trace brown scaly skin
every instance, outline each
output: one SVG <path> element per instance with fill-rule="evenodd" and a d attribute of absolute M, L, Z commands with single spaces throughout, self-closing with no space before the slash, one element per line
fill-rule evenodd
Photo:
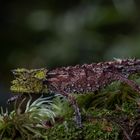
<path fill-rule="evenodd" d="M 52 92 L 57 92 L 62 91 L 68 94 L 73 93 L 85 93 L 98 91 L 100 89 L 108 85 L 114 81 L 120 81 L 127 84 L 135 90 L 135 91 L 140 92 L 140 88 L 139 87 L 135 82 L 128 79 L 128 76 L 132 74 L 139 73 L 140 71 L 140 60 L 126 59 L 128 60 L 118 60 L 114 61 L 97 63 L 93 64 L 88 64 L 72 66 L 59 68 L 47 72 L 47 76 L 45 81 L 44 82 L 47 86 L 49 91 Z"/>
<path fill-rule="evenodd" d="M 97 63 L 80 65 L 72 66 L 57 68 L 53 70 L 41 69 L 30 70 L 24 69 L 17 69 L 13 71 L 14 74 L 17 80 L 13 80 L 11 88 L 11 91 L 19 93 L 32 93 L 36 94 L 47 93 L 58 93 L 63 95 L 66 96 L 75 109 L 76 117 L 77 122 L 78 126 L 81 126 L 81 116 L 75 99 L 71 95 L 71 93 L 82 93 L 84 94 L 89 93 L 93 93 L 115 81 L 120 81 L 120 82 L 128 84 L 131 88 L 139 93 L 140 93 L 140 87 L 133 81 L 128 79 L 128 78 L 131 74 L 140 73 L 140 59 L 116 59 L 113 61 L 103 62 Z"/>

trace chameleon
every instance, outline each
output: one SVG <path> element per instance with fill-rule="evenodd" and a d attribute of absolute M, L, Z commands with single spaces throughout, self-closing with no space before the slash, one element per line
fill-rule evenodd
<path fill-rule="evenodd" d="M 115 81 L 119 81 L 128 85 L 135 91 L 140 94 L 140 86 L 134 81 L 129 79 L 129 76 L 133 74 L 140 73 L 140 59 L 113 59 L 115 60 L 96 63 L 79 65 L 63 67 L 58 68 L 50 70 L 46 68 L 37 69 L 33 69 L 29 70 L 24 68 L 12 70 L 13 73 L 15 77 L 16 78 L 12 81 L 11 90 L 14 93 L 29 94 L 33 93 L 34 94 L 45 94 L 50 93 L 61 94 L 66 97 L 74 108 L 75 112 L 76 120 L 77 125 L 80 127 L 82 126 L 81 120 L 81 116 L 76 100 L 72 95 L 73 94 L 82 94 L 93 93 L 93 94 L 103 88 Z M 17 99 L 13 96 L 13 100 Z"/>

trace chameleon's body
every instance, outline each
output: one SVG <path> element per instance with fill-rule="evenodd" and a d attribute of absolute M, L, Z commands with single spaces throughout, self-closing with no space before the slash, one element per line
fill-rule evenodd
<path fill-rule="evenodd" d="M 22 93 L 57 93 L 62 94 L 70 99 L 73 105 L 77 103 L 76 102 L 71 96 L 70 97 L 71 93 L 93 93 L 104 87 L 108 85 L 114 81 L 119 81 L 128 84 L 133 89 L 139 93 L 140 93 L 140 87 L 133 81 L 128 79 L 128 78 L 131 74 L 140 73 L 140 60 L 138 59 L 128 59 L 120 60 L 122 59 L 117 59 L 113 61 L 97 63 L 80 65 L 66 67 L 58 68 L 53 70 L 41 69 L 32 70 L 22 69 L 17 69 L 13 71 L 13 72 L 16 77 L 16 79 L 12 81 L 12 84 L 11 89 L 13 92 Z M 76 109 L 78 117 L 80 120 L 80 114 L 76 104 L 75 111 Z"/>
<path fill-rule="evenodd" d="M 132 74 L 140 72 L 140 60 L 135 61 L 131 60 L 121 60 L 119 61 L 115 61 L 102 63 L 92 64 L 86 64 L 81 66 L 77 65 L 73 67 L 73 66 L 58 68 L 47 73 L 46 81 L 44 81 L 44 85 L 45 83 L 48 87 L 48 90 L 56 93 L 60 91 L 70 94 L 71 93 L 89 93 L 87 92 L 93 93 L 104 87 L 114 81 L 119 80 L 128 84 L 137 91 L 139 91 L 139 88 L 131 81 L 127 79 L 130 74 Z"/>

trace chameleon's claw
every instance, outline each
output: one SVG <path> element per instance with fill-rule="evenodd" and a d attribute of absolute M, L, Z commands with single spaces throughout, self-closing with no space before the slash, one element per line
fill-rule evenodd
<path fill-rule="evenodd" d="M 16 95 L 7 100 L 7 104 L 10 104 L 16 101 L 21 95 Z"/>

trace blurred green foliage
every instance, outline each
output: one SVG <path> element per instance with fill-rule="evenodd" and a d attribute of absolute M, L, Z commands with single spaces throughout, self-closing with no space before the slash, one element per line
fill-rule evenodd
<path fill-rule="evenodd" d="M 38 68 L 42 67 L 53 68 L 58 66 L 62 66 L 78 64 L 89 63 L 110 59 L 114 57 L 124 58 L 129 57 L 140 57 L 140 18 L 139 14 L 140 10 L 140 2 L 137 0 L 89 0 L 66 0 L 68 1 L 60 0 L 39 0 L 41 1 L 33 0 L 19 0 L 21 1 L 13 0 L 14 1 L 9 0 L 5 1 L 1 0 L 0 5 L 0 43 L 1 47 L 0 56 L 1 71 L 0 72 L 1 82 L 9 86 L 11 78 L 10 70 L 18 67 L 33 68 Z"/>

